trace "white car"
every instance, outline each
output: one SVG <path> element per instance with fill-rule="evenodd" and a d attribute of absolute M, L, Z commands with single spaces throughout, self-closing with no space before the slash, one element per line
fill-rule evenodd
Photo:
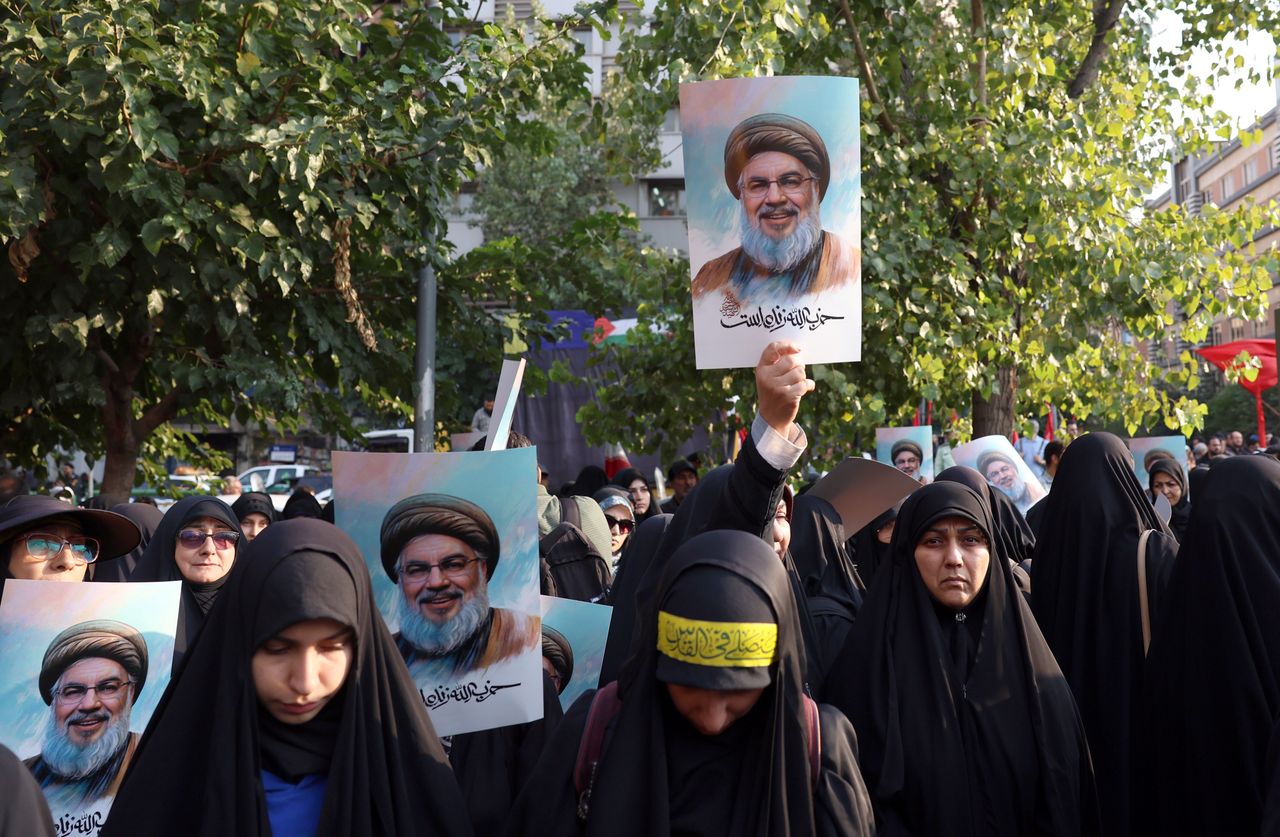
<path fill-rule="evenodd" d="M 311 466 L 293 464 L 287 465 L 267 465 L 250 468 L 238 476 L 244 491 L 264 492 L 268 486 L 303 476 L 309 472 L 317 470 Z"/>

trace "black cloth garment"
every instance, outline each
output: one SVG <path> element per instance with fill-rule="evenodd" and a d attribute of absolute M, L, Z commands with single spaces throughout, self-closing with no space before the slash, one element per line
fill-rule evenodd
<path fill-rule="evenodd" d="M 174 649 L 173 670 L 176 674 L 187 651 L 192 647 L 201 631 L 205 618 L 226 582 L 229 573 L 217 581 L 208 583 L 193 583 L 184 578 L 175 560 L 176 535 L 199 517 L 213 518 L 242 537 L 236 548 L 237 561 L 245 542 L 237 519 L 229 506 L 219 499 L 205 496 L 192 496 L 175 503 L 165 514 L 129 578 L 130 582 L 182 581 L 179 616 Z"/>
<path fill-rule="evenodd" d="M 502 833 L 518 793 L 533 775 L 538 761 L 562 719 L 563 713 L 553 682 L 543 673 L 543 718 L 530 722 L 451 736 L 448 757 L 464 798 L 471 824 L 476 835 L 497 835 Z"/>
<path fill-rule="evenodd" d="M 9 748 L 0 745 L 0 817 L 0 837 L 54 837 L 55 832 L 49 808 L 38 784 L 30 772 Z"/>
<path fill-rule="evenodd" d="M 1088 747 L 1072 696 L 1002 555 L 985 499 L 965 485 L 944 481 L 923 486 L 904 501 L 894 529 L 891 560 L 879 570 L 833 674 L 824 687 L 824 697 L 846 714 L 859 734 L 861 768 L 876 808 L 879 835 L 1075 835 L 1099 833 L 1098 814 Z M 990 556 L 985 584 L 968 606 L 958 611 L 939 604 L 923 582 L 915 557 L 916 546 L 930 525 L 949 516 L 971 520 L 989 536 Z"/>
<path fill-rule="evenodd" d="M 1277 753 L 1267 754 L 1280 718 L 1280 463 L 1266 456 L 1242 456 L 1215 462 L 1193 505 L 1188 538 L 1180 548 L 1147 659 L 1145 695 L 1135 756 L 1136 809 L 1131 833 L 1156 835 L 1277 834 L 1276 827 L 1260 828 L 1265 799 L 1279 790 Z"/>
<path fill-rule="evenodd" d="M 1177 461 L 1166 458 L 1158 458 L 1151 463 L 1148 470 L 1150 496 L 1154 501 L 1155 491 L 1151 484 L 1157 474 L 1162 473 L 1174 478 L 1181 486 L 1181 495 L 1177 504 L 1173 506 L 1168 526 L 1174 536 L 1180 543 L 1185 539 L 1191 512 L 1190 494 L 1188 480 L 1182 467 Z"/>
<path fill-rule="evenodd" d="M 309 518 L 320 519 L 323 513 L 322 506 L 313 494 L 303 489 L 297 489 L 289 497 L 280 515 L 280 519 L 287 520 L 302 518 Z"/>
<path fill-rule="evenodd" d="M 1035 537 L 1026 519 L 1011 499 L 991 486 L 977 470 L 964 466 L 954 466 L 943 470 L 934 480 L 954 482 L 966 485 L 985 499 L 992 513 L 995 530 L 991 535 L 999 541 L 1000 551 L 1013 566 L 1013 575 L 1015 583 L 1024 596 L 1030 596 L 1030 577 L 1022 565 L 1032 559 L 1035 545 Z"/>
<path fill-rule="evenodd" d="M 277 522 L 280 518 L 269 495 L 259 492 L 248 492 L 240 494 L 230 506 L 238 520 L 242 523 L 249 514 L 256 513 L 264 515 L 270 523 Z"/>
<path fill-rule="evenodd" d="M 625 659 L 629 656 L 637 619 L 636 595 L 640 580 L 646 573 L 674 516 L 666 514 L 660 514 L 640 524 L 632 534 L 626 561 L 619 568 L 609 598 L 613 608 L 598 682 L 602 686 L 616 680 Z"/>
<path fill-rule="evenodd" d="M 85 500 L 81 505 L 85 508 L 99 510 L 111 510 L 120 505 L 128 503 L 128 497 L 122 497 L 112 494 L 99 494 Z"/>
<path fill-rule="evenodd" d="M 770 465 L 757 450 L 749 433 L 733 466 L 720 466 L 704 476 L 680 505 L 665 533 L 661 543 L 636 588 L 636 613 L 644 613 L 653 600 L 654 591 L 669 558 L 684 542 L 703 532 L 722 529 L 742 531 L 755 535 L 768 545 L 773 543 L 772 528 L 778 505 L 783 499 L 786 472 Z"/>
<path fill-rule="evenodd" d="M 628 468 L 616 473 L 610 484 L 628 491 L 630 485 L 637 480 L 643 481 L 650 490 L 650 501 L 644 514 L 635 513 L 637 525 L 645 520 L 663 513 L 659 506 L 649 481 L 641 472 L 634 468 Z"/>
<path fill-rule="evenodd" d="M 130 519 L 138 527 L 141 534 L 141 540 L 137 547 L 112 561 L 98 562 L 93 577 L 94 582 L 124 582 L 129 581 L 147 546 L 157 530 L 164 515 L 156 506 L 140 503 L 123 503 L 111 508 L 112 511 Z"/>
<path fill-rule="evenodd" d="M 710 531 L 687 541 L 667 562 L 651 603 L 641 617 L 636 656 L 629 661 L 617 685 L 622 707 L 612 723 L 591 787 L 585 835 L 661 837 L 665 835 L 858 835 L 871 833 L 871 810 L 856 764 L 856 739 L 849 722 L 831 707 L 820 706 L 821 758 L 818 776 L 811 775 L 801 679 L 804 663 L 790 583 L 772 548 L 756 535 L 737 531 Z M 593 692 L 576 701 L 513 809 L 507 835 L 566 835 L 580 833 L 573 770 Z M 693 648 L 668 640 L 668 651 L 658 652 L 659 626 L 672 617 L 702 621 L 776 626 L 776 645 L 759 643 L 755 665 L 707 665 Z M 715 689 L 763 688 L 757 703 L 742 717 L 718 735 L 702 735 L 675 709 L 666 684 L 677 683 Z"/>
<path fill-rule="evenodd" d="M 895 521 L 902 504 L 900 502 L 879 515 L 852 536 L 848 543 L 857 576 L 868 589 L 873 583 L 881 566 L 887 563 L 890 553 L 889 544 L 880 542 L 877 536 L 878 531 Z"/>
<path fill-rule="evenodd" d="M 598 466 L 589 465 L 582 468 L 574 481 L 572 494 L 578 496 L 591 497 L 598 491 L 610 483 L 604 470 Z"/>
<path fill-rule="evenodd" d="M 791 526 L 790 557 L 795 563 L 804 599 L 800 614 L 802 629 L 808 623 L 809 630 L 804 632 L 806 658 L 808 662 L 807 681 L 813 694 L 818 695 L 832 664 L 842 648 L 863 601 L 857 574 L 846 548 L 847 540 L 840 515 L 826 500 L 806 494 L 795 498 Z"/>
<path fill-rule="evenodd" d="M 249 545 L 229 575 L 225 595 L 211 613 L 207 629 L 219 642 L 202 641 L 194 647 L 183 671 L 163 695 L 101 833 L 103 837 L 115 835 L 170 834 L 242 837 L 271 834 L 260 774 L 264 767 L 294 775 L 328 768 L 320 835 L 471 835 L 463 800 L 421 699 L 378 612 L 364 558 L 354 543 L 340 530 L 322 521 L 296 520 L 272 525 Z M 304 725 L 271 730 L 264 727 L 251 671 L 252 656 L 263 641 L 301 620 L 332 618 L 353 629 L 354 657 L 333 711 Z"/>
<path fill-rule="evenodd" d="M 1122 835 L 1130 830 L 1132 733 L 1139 708 L 1144 657 L 1137 575 L 1137 547 L 1141 531 L 1153 530 L 1146 549 L 1147 587 L 1152 626 L 1158 625 L 1163 595 L 1179 547 L 1134 475 L 1131 455 L 1125 445 L 1111 433 L 1089 433 L 1073 441 L 1062 457 L 1046 506 L 1034 553 L 1032 607 L 1039 625 L 1075 695 L 1090 742 L 1105 833 Z"/>

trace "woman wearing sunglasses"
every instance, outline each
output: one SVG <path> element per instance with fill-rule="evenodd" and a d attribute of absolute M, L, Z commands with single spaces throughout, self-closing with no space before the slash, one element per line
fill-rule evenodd
<path fill-rule="evenodd" d="M 636 523 L 634 510 L 628 493 L 620 488 L 610 486 L 597 491 L 594 497 L 604 513 L 609 526 L 611 554 L 611 566 L 614 572 L 618 571 L 623 552 Z"/>
<path fill-rule="evenodd" d="M 138 527 L 124 516 L 107 511 L 76 508 L 47 496 L 19 495 L 0 508 L 0 591 L 8 578 L 76 582 L 91 578 L 96 562 L 114 559 L 136 547 L 141 537 Z"/>
<path fill-rule="evenodd" d="M 182 656 L 195 640 L 235 561 L 242 534 L 237 518 L 228 505 L 217 498 L 196 495 L 179 501 L 167 511 L 129 580 L 133 582 L 182 580 L 180 616 L 175 639 L 174 664 L 175 673 Z"/>

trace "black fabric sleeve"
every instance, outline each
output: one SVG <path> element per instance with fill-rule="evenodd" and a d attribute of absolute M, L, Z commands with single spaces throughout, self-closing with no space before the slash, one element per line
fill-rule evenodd
<path fill-rule="evenodd" d="M 575 701 L 556 728 L 511 808 L 504 833 L 508 837 L 566 837 L 580 833 L 581 829 L 577 816 L 578 795 L 573 778 L 580 743 L 595 690 L 590 690 Z"/>
<path fill-rule="evenodd" d="M 55 833 L 50 812 L 40 789 L 31 773 L 10 750 L 0 745 L 0 786 L 5 790 L 0 795 L 0 837 L 54 837 Z"/>
<path fill-rule="evenodd" d="M 814 790 L 814 813 L 816 832 L 821 837 L 871 837 L 876 831 L 872 804 L 857 762 L 857 744 L 855 732 L 850 722 L 837 708 L 822 703 L 819 708 L 821 746 L 820 761 L 820 774 Z"/>
<path fill-rule="evenodd" d="M 707 530 L 726 529 L 745 531 L 772 543 L 771 526 L 778 504 L 781 500 L 787 472 L 773 467 L 760 454 L 749 432 L 720 497 Z"/>

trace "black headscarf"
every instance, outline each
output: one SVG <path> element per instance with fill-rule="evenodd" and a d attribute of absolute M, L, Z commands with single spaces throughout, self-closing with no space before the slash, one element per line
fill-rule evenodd
<path fill-rule="evenodd" d="M 839 513 L 824 499 L 805 494 L 795 498 L 789 552 L 785 566 L 796 575 L 795 591 L 808 665 L 806 675 L 811 694 L 818 696 L 831 666 L 838 655 L 863 601 L 857 573 L 847 553 L 845 534 Z"/>
<path fill-rule="evenodd" d="M 146 548 L 157 530 L 164 515 L 156 506 L 140 503 L 126 503 L 113 506 L 110 510 L 130 519 L 140 529 L 141 541 L 137 547 L 115 560 L 103 563 L 96 567 L 93 580 L 99 582 L 124 582 L 129 581 Z"/>
<path fill-rule="evenodd" d="M 1148 487 L 1153 499 L 1156 491 L 1152 486 L 1155 476 L 1160 473 L 1170 476 L 1178 482 L 1181 488 L 1181 495 L 1178 503 L 1173 506 L 1168 526 L 1174 536 L 1181 543 L 1185 537 L 1191 512 L 1190 494 L 1187 477 L 1181 465 L 1175 460 L 1165 457 L 1153 460 L 1148 469 Z"/>
<path fill-rule="evenodd" d="M 1130 829 L 1131 737 L 1140 697 L 1140 682 L 1144 659 L 1137 573 L 1137 547 L 1141 531 L 1154 530 L 1147 543 L 1147 586 L 1152 624 L 1157 624 L 1161 598 L 1178 546 L 1134 475 L 1131 456 L 1125 445 L 1113 434 L 1097 432 L 1079 437 L 1065 451 L 1048 497 L 1034 553 L 1032 607 L 1040 627 L 1074 693 L 1090 741 L 1104 826 L 1106 832 L 1124 834 Z"/>
<path fill-rule="evenodd" d="M 183 577 L 175 559 L 176 538 L 179 532 L 197 518 L 208 517 L 217 520 L 242 537 L 236 548 L 237 559 L 245 544 L 238 520 L 228 505 L 217 498 L 204 496 L 191 496 L 177 502 L 165 513 L 129 579 L 133 582 L 168 581 L 182 581 L 179 617 L 174 650 L 174 671 L 178 672 L 183 656 L 194 643 L 209 612 L 229 577 L 229 572 L 217 581 L 206 583 L 192 583 Z"/>
<path fill-rule="evenodd" d="M 328 771 L 320 831 L 321 835 L 471 834 L 465 805 L 419 695 L 378 612 L 363 555 L 345 533 L 321 521 L 299 520 L 274 524 L 245 548 L 245 560 L 236 563 L 229 577 L 226 597 L 211 614 L 208 628 L 220 641 L 199 643 L 191 653 L 186 667 L 161 700 L 101 834 L 110 835 L 174 834 L 240 837 L 271 834 L 259 776 L 263 767 L 292 774 Z M 303 619 L 329 617 L 353 627 L 355 652 L 342 692 L 318 718 L 301 727 L 265 726 L 251 672 L 251 660 L 261 641 Z"/>
<path fill-rule="evenodd" d="M 573 494 L 577 496 L 591 497 L 599 490 L 610 483 L 604 470 L 598 466 L 589 465 L 583 467 L 578 474 L 573 484 Z"/>
<path fill-rule="evenodd" d="M 599 682 L 601 686 L 616 680 L 623 663 L 630 653 L 637 616 L 636 594 L 640 581 L 646 574 L 673 517 L 671 514 L 660 514 L 637 526 L 630 539 L 627 561 L 620 566 L 611 591 L 612 614 L 602 662 Z"/>
<path fill-rule="evenodd" d="M 1168 835 L 1195 834 L 1275 834 L 1261 827 L 1264 798 L 1280 779 L 1274 758 L 1268 768 L 1268 746 L 1280 717 L 1280 464 L 1266 456 L 1239 456 L 1215 463 L 1193 506 L 1188 538 L 1181 546 L 1147 661 L 1144 704 L 1135 756 L 1137 796 L 1133 826 L 1136 833 Z"/>
<path fill-rule="evenodd" d="M 240 494 L 231 505 L 232 510 L 241 524 L 249 514 L 256 513 L 264 515 L 267 519 L 269 524 L 276 522 L 281 518 L 268 494 L 258 492 L 248 492 Z"/>
<path fill-rule="evenodd" d="M 1035 537 L 1027 520 L 1010 498 L 990 485 L 977 470 L 964 466 L 954 466 L 944 470 L 936 477 L 936 481 L 956 482 L 967 486 L 984 498 L 992 513 L 995 530 L 991 536 L 999 541 L 1000 551 L 1013 566 L 1013 578 L 1018 589 L 1027 597 L 1030 593 L 1030 577 L 1024 568 L 1033 556 Z"/>
<path fill-rule="evenodd" d="M 837 712 L 822 713 L 823 771 L 819 778 L 811 775 L 802 687 L 803 653 L 789 580 L 771 547 L 758 537 L 741 531 L 718 530 L 705 533 L 683 544 L 665 567 L 652 605 L 641 617 L 636 657 L 630 660 L 617 685 L 622 704 L 592 785 L 586 835 L 734 834 L 753 835 L 859 834 L 870 826 L 866 796 L 852 759 L 852 730 Z M 509 834 L 571 834 L 575 802 L 567 781 L 590 696 L 585 696 L 574 707 L 514 809 Z M 755 706 L 727 730 L 715 736 L 700 735 L 672 705 L 664 681 L 707 688 L 764 688 Z M 756 654 L 750 665 L 705 665 L 698 642 L 683 643 L 672 630 L 672 618 L 738 624 L 776 629 L 776 642 L 742 643 Z M 837 770 L 830 770 L 829 757 L 848 760 Z M 845 745 L 827 748 L 828 734 Z"/>
<path fill-rule="evenodd" d="M 291 494 L 282 511 L 280 517 L 285 520 L 301 518 L 309 518 L 318 519 L 322 516 L 323 508 L 314 495 L 303 489 L 297 489 Z"/>
<path fill-rule="evenodd" d="M 634 468 L 627 468 L 617 473 L 611 481 L 611 485 L 622 488 L 625 492 L 629 490 L 629 486 L 636 480 L 642 480 L 650 489 L 650 502 L 644 514 L 636 513 L 637 524 L 662 513 L 649 481 L 641 472 Z"/>
<path fill-rule="evenodd" d="M 877 536 L 878 531 L 896 519 L 902 504 L 902 500 L 879 515 L 852 536 L 849 540 L 849 546 L 852 551 L 852 558 L 858 577 L 868 589 L 873 584 L 880 567 L 888 563 L 890 552 L 889 544 L 880 542 Z"/>
<path fill-rule="evenodd" d="M 891 561 L 880 569 L 835 670 L 825 686 L 823 697 L 845 712 L 859 733 L 863 774 L 874 801 L 881 833 L 969 835 L 1002 834 L 1097 834 L 1097 811 L 1086 740 L 1069 690 L 1022 596 L 1018 593 L 993 531 L 991 512 L 984 499 L 966 485 L 937 481 L 915 491 L 902 505 L 891 542 Z M 986 581 L 975 600 L 959 612 L 938 604 L 922 581 L 914 555 L 917 542 L 930 524 L 953 515 L 970 520 L 989 535 L 991 556 Z"/>
<path fill-rule="evenodd" d="M 83 508 L 102 510 L 110 510 L 119 505 L 128 504 L 128 497 L 122 497 L 118 495 L 110 494 L 99 494 L 92 497 L 88 498 L 81 504 Z"/>

